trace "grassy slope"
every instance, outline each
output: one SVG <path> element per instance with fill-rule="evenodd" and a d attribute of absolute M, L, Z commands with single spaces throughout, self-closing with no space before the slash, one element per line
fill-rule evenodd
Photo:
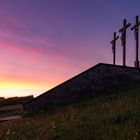
<path fill-rule="evenodd" d="M 45 113 L 34 116 L 27 117 L 20 120 L 15 121 L 11 122 L 5 122 L 0 124 L 0 139 L 5 140 L 60 140 L 118 140 L 140 140 L 140 88 L 138 85 L 137 87 L 133 87 L 125 89 L 122 91 L 111 95 L 105 96 L 101 96 L 97 98 L 83 100 L 78 103 L 59 109 L 56 113 L 52 114 Z"/>

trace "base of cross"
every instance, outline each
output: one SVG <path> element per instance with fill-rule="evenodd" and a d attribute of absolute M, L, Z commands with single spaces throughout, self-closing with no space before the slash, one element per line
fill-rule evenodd
<path fill-rule="evenodd" d="M 140 66 L 140 62 L 139 61 L 135 61 L 134 63 L 134 67 L 137 68 L 139 68 Z"/>

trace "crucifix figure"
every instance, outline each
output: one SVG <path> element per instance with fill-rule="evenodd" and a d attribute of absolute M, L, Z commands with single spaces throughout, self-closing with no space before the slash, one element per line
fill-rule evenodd
<path fill-rule="evenodd" d="M 114 37 L 112 41 L 110 42 L 112 45 L 113 58 L 113 65 L 115 65 L 115 62 L 116 58 L 115 60 L 116 56 L 116 42 L 119 37 L 120 36 L 116 36 L 116 32 L 114 32 Z"/>
<path fill-rule="evenodd" d="M 139 38 L 139 28 L 140 24 L 138 16 L 136 16 L 136 21 L 135 25 L 130 29 L 133 30 L 134 30 L 134 35 L 136 42 L 136 59 L 134 63 L 134 66 L 137 68 L 139 68 L 139 59 L 138 54 L 139 50 L 138 46 L 139 48 L 139 40 L 138 42 Z"/>
<path fill-rule="evenodd" d="M 126 29 L 132 24 L 128 23 L 127 25 L 126 20 L 125 18 L 123 21 L 123 26 L 119 31 L 121 34 L 121 39 L 123 50 L 123 66 L 126 66 Z"/>

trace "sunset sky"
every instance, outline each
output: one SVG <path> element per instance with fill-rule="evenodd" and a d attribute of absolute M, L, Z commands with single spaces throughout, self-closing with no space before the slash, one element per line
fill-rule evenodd
<path fill-rule="evenodd" d="M 122 20 L 125 18 L 134 25 L 134 19 L 136 15 L 140 15 L 140 0 L 0 0 L 0 96 L 8 97 L 15 96 L 24 96 L 32 94 L 36 96 L 68 79 L 77 74 L 98 63 L 112 63 L 112 53 L 110 41 L 112 40 L 114 30 L 117 31 L 122 27 Z M 134 62 L 135 46 L 133 32 L 128 29 L 127 34 L 127 65 L 132 66 Z M 122 64 L 122 49 L 120 39 L 117 44 L 117 64 Z"/>

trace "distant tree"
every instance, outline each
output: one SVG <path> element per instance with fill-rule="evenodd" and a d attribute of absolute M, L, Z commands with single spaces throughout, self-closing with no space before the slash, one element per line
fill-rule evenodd
<path fill-rule="evenodd" d="M 34 98 L 33 95 L 29 95 L 31 96 L 19 97 L 13 97 L 7 98 L 5 99 L 4 97 L 0 97 L 0 107 L 3 106 L 15 105 L 20 104 L 24 104 L 28 102 Z"/>
<path fill-rule="evenodd" d="M 6 99 L 4 97 L 0 97 L 0 101 Z"/>

